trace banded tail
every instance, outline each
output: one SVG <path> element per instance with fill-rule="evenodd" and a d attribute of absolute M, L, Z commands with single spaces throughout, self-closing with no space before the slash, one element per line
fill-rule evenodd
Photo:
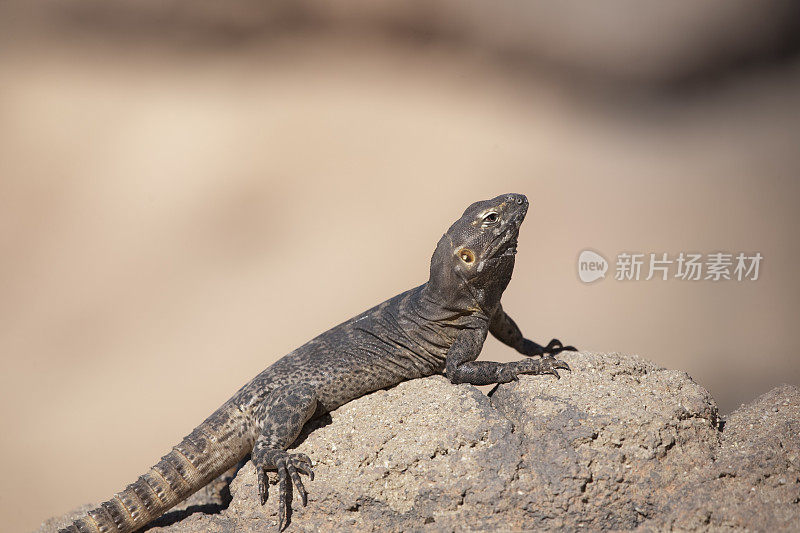
<path fill-rule="evenodd" d="M 186 499 L 233 466 L 251 451 L 253 442 L 248 443 L 248 439 L 220 439 L 205 421 L 194 430 L 147 472 L 112 498 L 63 529 L 58 533 L 129 533 L 137 530 L 159 517 L 169 509 Z"/>

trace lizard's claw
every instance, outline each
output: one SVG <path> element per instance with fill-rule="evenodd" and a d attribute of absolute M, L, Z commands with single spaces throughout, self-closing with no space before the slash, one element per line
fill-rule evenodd
<path fill-rule="evenodd" d="M 563 351 L 577 351 L 577 349 L 571 345 L 565 346 L 562 344 L 560 340 L 553 338 L 548 344 L 543 351 L 545 355 L 554 356 Z"/>
<path fill-rule="evenodd" d="M 528 339 L 523 338 L 521 346 L 516 349 L 524 355 L 530 357 L 539 356 L 543 357 L 554 356 L 563 351 L 578 351 L 575 347 L 570 345 L 566 346 L 563 345 L 560 340 L 554 338 L 545 346 L 540 345 Z"/>
<path fill-rule="evenodd" d="M 557 369 L 567 370 L 571 371 L 569 365 L 565 362 L 561 360 L 556 359 L 551 356 L 547 356 L 540 360 L 541 366 L 540 372 L 543 374 L 551 374 L 560 380 L 560 375 Z"/>
<path fill-rule="evenodd" d="M 275 459 L 274 463 L 278 474 L 278 488 L 279 494 L 278 517 L 279 531 L 283 531 L 288 525 L 288 518 L 291 511 L 291 505 L 293 493 L 293 486 L 297 488 L 302 500 L 303 505 L 307 506 L 308 495 L 300 477 L 300 473 L 307 475 L 312 481 L 314 477 L 311 460 L 307 455 L 300 453 L 291 454 L 285 453 Z M 268 498 L 268 485 L 267 468 L 258 468 L 257 476 L 259 497 L 261 505 L 265 504 Z"/>
<path fill-rule="evenodd" d="M 257 471 L 258 486 L 259 500 L 262 507 L 266 502 L 268 498 L 268 480 L 266 472 L 264 468 L 258 468 Z"/>
<path fill-rule="evenodd" d="M 276 461 L 276 465 L 279 479 L 279 491 L 280 497 L 278 513 L 279 515 L 279 531 L 283 531 L 288 525 L 288 516 L 290 512 L 293 492 L 292 484 L 296 487 L 301 497 L 303 505 L 307 506 L 307 492 L 302 482 L 298 471 L 308 475 L 313 481 L 313 471 L 311 467 L 311 460 L 304 454 L 286 454 L 286 456 L 281 458 Z"/>

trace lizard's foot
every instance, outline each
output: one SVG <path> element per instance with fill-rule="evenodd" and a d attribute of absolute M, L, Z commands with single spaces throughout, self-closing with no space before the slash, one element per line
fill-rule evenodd
<path fill-rule="evenodd" d="M 301 497 L 303 505 L 307 506 L 307 492 L 300 477 L 300 473 L 307 474 L 312 481 L 314 477 L 310 459 L 307 455 L 300 453 L 290 453 L 280 450 L 270 450 L 271 454 L 266 452 L 257 466 L 258 488 L 261 505 L 265 504 L 268 497 L 268 480 L 266 471 L 273 468 L 277 470 L 279 481 L 279 504 L 278 508 L 279 522 L 279 531 L 283 531 L 287 527 L 292 497 L 292 486 L 296 487 Z M 266 467 L 262 464 L 275 465 Z"/>
<path fill-rule="evenodd" d="M 554 356 L 563 351 L 578 351 L 574 346 L 564 346 L 559 339 L 552 339 L 546 346 L 542 346 L 528 339 L 522 339 L 522 345 L 518 349 L 519 352 L 526 356 L 530 357 L 539 356 L 543 357 Z"/>
<path fill-rule="evenodd" d="M 571 370 L 568 364 L 551 356 L 546 356 L 541 359 L 533 360 L 530 359 L 508 363 L 504 370 L 506 381 L 517 381 L 520 374 L 539 375 L 545 375 L 549 374 L 561 379 L 557 369 Z"/>
<path fill-rule="evenodd" d="M 543 352 L 544 356 L 550 356 L 552 357 L 563 351 L 577 351 L 577 349 L 571 345 L 565 346 L 562 344 L 560 340 L 554 338 L 544 347 Z"/>

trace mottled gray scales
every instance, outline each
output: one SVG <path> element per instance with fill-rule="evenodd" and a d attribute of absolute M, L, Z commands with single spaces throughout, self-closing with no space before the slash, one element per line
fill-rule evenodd
<path fill-rule="evenodd" d="M 567 364 L 553 357 L 563 350 L 575 350 L 553 338 L 545 347 L 525 338 L 514 321 L 505 312 L 499 302 L 513 272 L 519 228 L 528 210 L 528 199 L 522 194 L 508 194 L 470 205 L 441 238 L 431 259 L 429 280 L 325 332 L 277 361 L 249 382 L 133 484 L 61 532 L 130 532 L 139 529 L 237 464 L 249 454 L 259 474 L 259 492 L 262 504 L 268 499 L 267 470 L 278 472 L 279 531 L 288 526 L 292 491 L 296 489 L 305 506 L 308 497 L 300 475 L 313 476 L 310 457 L 287 451 L 307 422 L 367 393 L 412 379 L 445 372 L 451 382 L 481 385 L 512 381 L 520 374 L 558 374 L 558 369 L 568 369 Z M 476 361 L 488 332 L 523 355 L 541 357 L 508 363 Z"/>

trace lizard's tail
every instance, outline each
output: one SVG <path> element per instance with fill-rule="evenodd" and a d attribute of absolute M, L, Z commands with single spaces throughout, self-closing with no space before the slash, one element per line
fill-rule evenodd
<path fill-rule="evenodd" d="M 233 449 L 219 443 L 219 439 L 203 424 L 186 437 L 147 472 L 112 498 L 63 529 L 58 533 L 99 533 L 104 532 L 129 533 L 138 530 L 193 494 L 234 465 L 249 453 L 249 449 Z"/>

